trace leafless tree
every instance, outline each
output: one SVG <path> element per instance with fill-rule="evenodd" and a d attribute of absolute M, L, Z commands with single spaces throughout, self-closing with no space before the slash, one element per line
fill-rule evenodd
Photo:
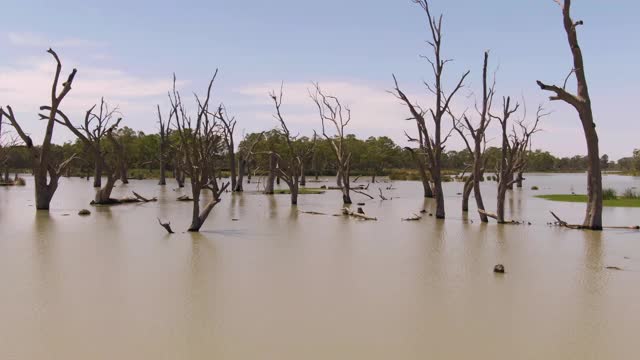
<path fill-rule="evenodd" d="M 248 148 L 240 150 L 239 155 L 240 157 L 238 173 L 238 177 L 234 191 L 237 192 L 243 192 L 243 182 L 245 174 L 248 172 L 248 166 L 250 162 L 254 155 L 254 150 L 256 145 L 260 142 L 262 138 L 264 133 L 262 132 L 251 142 Z"/>
<path fill-rule="evenodd" d="M 59 179 L 65 169 L 76 156 L 73 156 L 56 165 L 52 152 L 52 139 L 55 122 L 55 117 L 59 110 L 61 102 L 71 89 L 72 83 L 77 71 L 74 68 L 64 83 L 62 83 L 62 89 L 58 93 L 58 84 L 62 69 L 62 65 L 58 56 L 51 48 L 47 52 L 53 56 L 57 64 L 51 91 L 51 105 L 47 107 L 48 111 L 46 130 L 42 145 L 38 147 L 35 146 L 30 136 L 25 133 L 16 119 L 11 106 L 7 106 L 6 112 L 3 108 L 0 108 L 0 113 L 7 119 L 31 153 L 33 161 L 32 168 L 34 176 L 35 186 L 36 208 L 42 210 L 49 210 L 50 202 L 58 186 Z"/>
<path fill-rule="evenodd" d="M 222 104 L 218 109 L 216 116 L 221 122 L 223 126 L 224 142 L 226 146 L 229 163 L 230 173 L 230 178 L 232 191 L 236 191 L 237 185 L 237 176 L 236 167 L 237 167 L 235 150 L 234 137 L 235 127 L 237 123 L 234 117 L 229 118 L 226 108 Z"/>
<path fill-rule="evenodd" d="M 111 194 L 116 182 L 120 178 L 121 170 L 121 164 L 124 160 L 124 149 L 114 133 L 122 120 L 118 111 L 117 107 L 111 109 L 102 97 L 98 110 L 96 111 L 96 104 L 86 111 L 84 121 L 80 126 L 74 125 L 67 115 L 63 112 L 58 110 L 55 121 L 69 129 L 85 146 L 92 154 L 96 160 L 96 164 L 106 176 L 107 180 L 105 184 L 97 191 L 93 203 L 98 204 L 110 204 L 119 203 L 119 201 L 111 198 Z M 112 152 L 104 151 L 101 141 L 105 137 L 112 146 Z M 46 118 L 44 114 L 39 114 L 42 119 Z M 48 107 L 42 107 L 41 110 L 48 110 Z"/>
<path fill-rule="evenodd" d="M 170 141 L 169 137 L 171 132 L 170 127 L 173 118 L 176 114 L 174 109 L 172 108 L 170 112 L 167 121 L 163 120 L 160 108 L 160 105 L 157 105 L 158 120 L 160 141 L 159 148 L 159 154 L 158 158 L 160 166 L 160 174 L 159 185 L 166 185 L 166 163 L 168 158 L 168 154 L 170 145 Z"/>
<path fill-rule="evenodd" d="M 184 157 L 184 172 L 190 179 L 193 201 L 192 221 L 188 231 L 198 232 L 215 206 L 221 201 L 221 194 L 228 188 L 229 183 L 218 186 L 216 178 L 216 171 L 214 159 L 222 153 L 223 132 L 213 115 L 209 111 L 209 106 L 211 91 L 218 72 L 216 69 L 207 89 L 206 98 L 202 102 L 196 95 L 197 109 L 197 115 L 194 123 L 184 107 L 179 93 L 174 86 L 170 97 L 173 108 L 178 109 L 175 124 L 175 129 L 178 133 L 180 154 Z M 200 196 L 203 189 L 209 189 L 214 197 L 200 210 Z"/>
<path fill-rule="evenodd" d="M 555 94 L 549 98 L 553 101 L 561 100 L 574 107 L 578 114 L 581 121 L 588 151 L 588 182 L 587 186 L 588 200 L 585 217 L 583 223 L 583 227 L 594 230 L 602 230 L 602 208 L 603 204 L 601 168 L 599 152 L 599 142 L 593 115 L 590 97 L 587 82 L 582 52 L 578 42 L 576 26 L 583 25 L 583 21 L 574 21 L 570 15 L 571 0 L 554 0 L 562 7 L 563 23 L 573 60 L 573 68 L 565 80 L 563 87 L 545 84 L 540 81 L 536 81 L 542 90 L 549 91 Z M 577 94 L 572 94 L 565 89 L 567 81 L 571 75 L 575 75 L 577 86 Z"/>
<path fill-rule="evenodd" d="M 479 213 L 481 222 L 488 222 L 482 197 L 480 186 L 480 182 L 484 175 L 485 161 L 484 153 L 486 141 L 486 131 L 491 122 L 490 111 L 495 88 L 495 82 L 489 87 L 487 83 L 488 52 L 484 52 L 484 56 L 482 77 L 483 91 L 482 104 L 480 109 L 476 109 L 479 116 L 479 123 L 475 127 L 465 113 L 462 115 L 462 119 L 456 118 L 450 110 L 448 111 L 453 121 L 453 127 L 463 140 L 469 153 L 473 156 L 473 162 L 472 173 L 470 177 L 473 187 L 474 196 Z M 468 205 L 463 202 L 463 211 L 466 205 L 468 210 Z M 467 137 L 467 132 L 472 141 L 472 144 Z M 468 187 L 463 190 L 468 192 Z"/>
<path fill-rule="evenodd" d="M 500 223 L 505 223 L 505 202 L 506 194 L 509 189 L 517 180 L 513 175 L 520 172 L 526 165 L 527 153 L 530 147 L 532 136 L 539 131 L 538 127 L 541 119 L 547 115 L 541 105 L 538 109 L 535 121 L 530 126 L 526 122 L 526 112 L 522 119 L 516 122 L 515 126 L 509 127 L 509 120 L 518 110 L 520 106 L 519 104 L 512 105 L 510 97 L 503 98 L 502 113 L 500 116 L 491 116 L 500 122 L 502 134 L 502 140 L 501 157 L 499 167 L 496 220 Z"/>
<path fill-rule="evenodd" d="M 0 111 L 0 174 L 0 182 L 8 183 L 11 181 L 9 175 L 9 149 L 10 149 L 18 144 L 18 140 L 10 135 L 7 131 L 3 131 L 3 113 L 4 112 Z"/>
<path fill-rule="evenodd" d="M 313 147 L 306 147 L 296 146 L 297 136 L 292 135 L 283 117 L 281 110 L 283 95 L 282 85 L 280 91 L 277 95 L 274 90 L 270 94 L 270 98 L 274 101 L 275 111 L 274 116 L 279 123 L 280 127 L 279 132 L 285 141 L 286 147 L 285 153 L 271 152 L 277 156 L 278 167 L 277 171 L 279 175 L 289 187 L 292 205 L 297 205 L 297 200 L 299 191 L 300 179 L 302 175 L 304 161 L 313 150 Z"/>
<path fill-rule="evenodd" d="M 334 96 L 324 94 L 321 89 L 318 83 L 314 83 L 314 92 L 309 91 L 310 96 L 317 106 L 322 126 L 322 134 L 331 144 L 336 161 L 337 177 L 340 181 L 339 185 L 342 190 L 344 204 L 351 204 L 350 191 L 350 179 L 351 153 L 347 148 L 345 141 L 345 129 L 351 119 L 351 112 L 349 108 L 342 105 L 338 98 Z M 336 136 L 329 136 L 325 125 L 327 122 L 335 126 Z"/>
<path fill-rule="evenodd" d="M 416 121 L 418 128 L 424 139 L 425 151 L 428 161 L 428 167 L 434 187 L 433 189 L 436 200 L 436 218 L 445 219 L 444 195 L 442 189 L 441 157 L 445 144 L 451 133 L 450 131 L 443 137 L 442 124 L 443 118 L 450 108 L 451 101 L 457 92 L 462 88 L 469 71 L 464 73 L 450 92 L 445 92 L 444 85 L 444 73 L 445 65 L 452 60 L 443 58 L 441 54 L 442 42 L 442 14 L 438 17 L 432 17 L 428 0 L 412 0 L 425 11 L 432 39 L 428 41 L 433 51 L 433 57 L 424 57 L 430 64 L 433 72 L 434 80 L 433 84 L 425 83 L 427 90 L 435 96 L 435 105 L 427 111 L 422 109 L 419 105 L 413 103 L 399 87 L 397 79 L 393 75 L 395 86 L 393 94 L 406 105 L 411 114 L 411 119 Z M 433 133 L 428 129 L 426 117 L 432 118 L 433 126 Z"/>

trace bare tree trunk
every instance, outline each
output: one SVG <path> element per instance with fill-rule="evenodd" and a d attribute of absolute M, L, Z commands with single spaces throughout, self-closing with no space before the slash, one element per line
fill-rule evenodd
<path fill-rule="evenodd" d="M 336 181 L 337 187 L 341 187 L 343 186 L 342 175 L 340 171 L 338 169 L 336 176 Z"/>
<path fill-rule="evenodd" d="M 462 196 L 463 194 L 462 203 L 462 211 L 464 212 L 468 212 L 469 208 L 469 199 L 470 195 L 474 188 L 474 184 L 473 177 L 471 176 L 465 181 L 464 185 L 463 190 Z"/>
<path fill-rule="evenodd" d="M 98 190 L 96 192 L 94 203 L 97 204 L 111 204 L 117 201 L 111 198 L 111 194 L 117 180 L 117 178 L 114 174 L 110 174 L 107 176 L 107 180 L 104 186 Z"/>
<path fill-rule="evenodd" d="M 343 183 L 342 189 L 343 197 L 343 203 L 346 204 L 352 204 L 352 202 L 350 196 L 350 181 L 349 177 L 345 175 L 342 181 Z"/>
<path fill-rule="evenodd" d="M 237 184 L 236 162 L 235 153 L 232 149 L 229 153 L 229 160 L 230 172 L 231 184 L 231 188 L 235 191 Z"/>
<path fill-rule="evenodd" d="M 306 180 L 305 167 L 305 163 L 303 160 L 300 165 L 300 185 L 302 186 L 306 186 Z"/>
<path fill-rule="evenodd" d="M 277 160 L 277 156 L 275 152 L 271 152 L 270 154 L 269 165 L 269 172 L 267 182 L 265 186 L 265 194 L 274 194 L 274 184 L 276 176 Z"/>
<path fill-rule="evenodd" d="M 94 176 L 93 187 L 95 188 L 99 188 L 103 185 L 101 181 L 103 172 L 101 159 L 97 156 L 96 157 L 95 161 Z"/>
<path fill-rule="evenodd" d="M 121 161 L 120 164 L 120 170 L 119 168 L 120 175 L 120 179 L 123 184 L 128 184 L 128 171 L 127 166 L 124 161 Z"/>
<path fill-rule="evenodd" d="M 166 185 L 166 166 L 165 161 L 161 159 L 160 162 L 160 177 L 158 185 L 162 185 L 162 186 Z"/>
<path fill-rule="evenodd" d="M 523 186 L 523 180 L 524 180 L 523 176 L 523 172 L 521 171 L 520 170 L 517 174 L 516 180 L 516 184 L 517 188 L 522 188 Z"/>
<path fill-rule="evenodd" d="M 497 222 L 502 224 L 505 223 L 505 201 L 507 189 L 506 182 L 502 181 L 499 184 L 498 190 L 497 203 Z"/>
<path fill-rule="evenodd" d="M 376 181 L 376 171 L 374 170 L 372 175 L 371 182 L 371 183 L 375 183 Z"/>
<path fill-rule="evenodd" d="M 434 173 L 432 173 L 433 180 L 434 184 L 434 191 L 436 202 L 436 219 L 445 219 L 445 213 L 444 198 L 441 179 L 440 176 L 440 171 L 439 169 Z"/>
<path fill-rule="evenodd" d="M 51 178 L 49 184 L 47 184 L 47 173 L 38 171 L 34 177 L 35 187 L 36 209 L 39 210 L 49 210 L 51 200 L 58 186 L 58 178 Z"/>
<path fill-rule="evenodd" d="M 246 165 L 246 161 L 245 159 L 241 159 L 239 163 L 239 170 L 238 177 L 235 188 L 234 189 L 235 192 L 243 192 L 243 182 L 245 173 Z"/>

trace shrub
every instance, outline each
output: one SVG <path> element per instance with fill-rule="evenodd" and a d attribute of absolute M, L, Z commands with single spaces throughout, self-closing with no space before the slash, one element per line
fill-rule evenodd
<path fill-rule="evenodd" d="M 531 190 L 539 190 L 539 187 L 537 186 L 533 186 L 532 185 Z"/>
<path fill-rule="evenodd" d="M 631 188 L 626 188 L 622 195 L 623 198 L 632 199 L 636 199 L 640 198 L 640 194 L 635 191 L 635 190 Z"/>
<path fill-rule="evenodd" d="M 604 189 L 603 190 L 603 199 L 606 200 L 613 200 L 617 198 L 617 193 L 614 189 L 610 188 L 606 188 Z"/>

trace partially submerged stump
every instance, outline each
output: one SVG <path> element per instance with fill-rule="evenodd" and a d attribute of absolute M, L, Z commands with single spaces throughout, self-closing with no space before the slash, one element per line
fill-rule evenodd
<path fill-rule="evenodd" d="M 175 232 L 171 229 L 170 222 L 163 223 L 159 218 L 157 218 L 158 222 L 169 234 L 173 234 Z"/>
<path fill-rule="evenodd" d="M 180 201 L 186 202 L 190 201 L 193 201 L 193 198 L 192 198 L 187 195 L 182 195 L 180 196 L 175 200 Z"/>
<path fill-rule="evenodd" d="M 591 227 L 577 224 L 569 224 L 565 221 L 558 217 L 554 212 L 550 211 L 551 215 L 557 220 L 553 224 L 553 225 L 567 228 L 571 229 L 586 230 L 591 230 Z M 602 229 L 623 229 L 636 230 L 640 230 L 640 226 L 602 226 Z"/>
<path fill-rule="evenodd" d="M 503 265 L 502 264 L 498 264 L 494 266 L 494 273 L 504 274 L 505 273 L 505 269 Z"/>
<path fill-rule="evenodd" d="M 83 209 L 78 212 L 78 215 L 83 216 L 87 216 L 91 214 L 91 212 L 87 209 Z"/>

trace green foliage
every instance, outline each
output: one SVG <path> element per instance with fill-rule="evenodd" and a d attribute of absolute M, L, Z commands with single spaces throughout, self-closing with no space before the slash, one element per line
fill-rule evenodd
<path fill-rule="evenodd" d="M 607 188 L 603 189 L 603 193 L 602 193 L 604 201 L 605 200 L 612 200 L 617 198 L 617 193 L 615 190 L 615 189 L 610 188 Z"/>
<path fill-rule="evenodd" d="M 622 198 L 629 199 L 636 199 L 640 198 L 640 193 L 636 192 L 635 190 L 631 188 L 626 188 L 622 195 Z"/>
<path fill-rule="evenodd" d="M 539 195 L 535 197 L 553 201 L 566 202 L 586 203 L 588 199 L 587 195 L 563 194 L 553 194 L 549 195 Z M 603 205 L 606 207 L 640 207 L 640 198 L 615 198 L 613 199 L 608 199 L 603 201 Z"/>

